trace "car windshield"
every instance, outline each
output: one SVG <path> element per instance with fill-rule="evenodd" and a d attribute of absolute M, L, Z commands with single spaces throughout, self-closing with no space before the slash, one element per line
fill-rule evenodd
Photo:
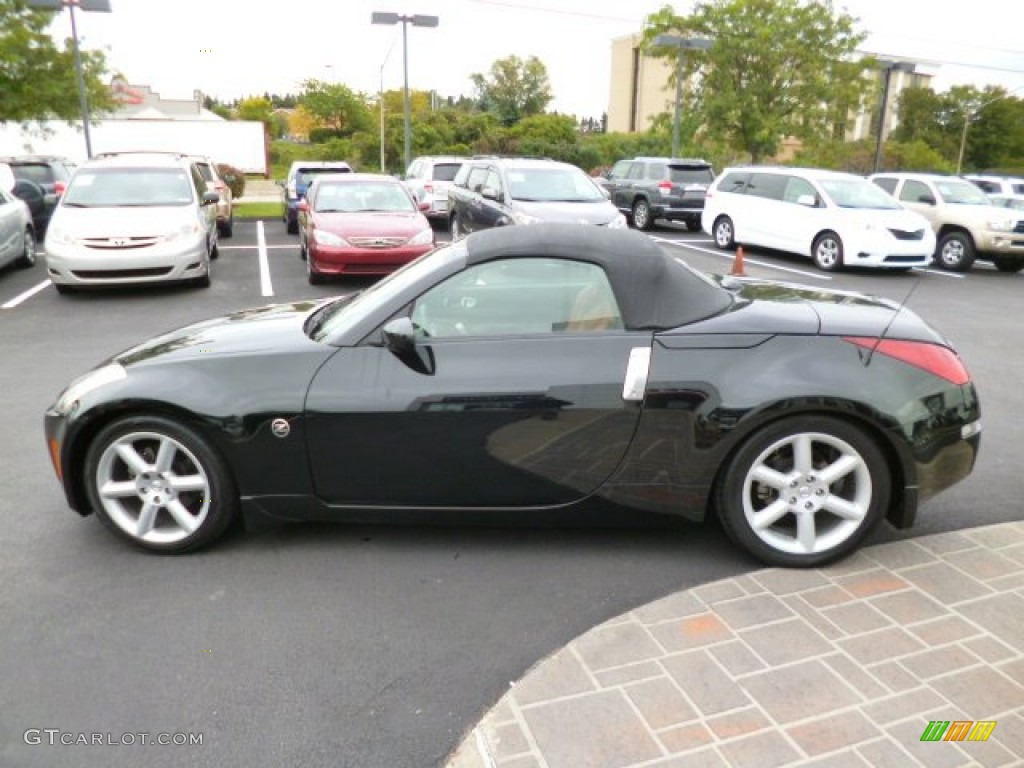
<path fill-rule="evenodd" d="M 508 169 L 507 174 L 512 198 L 524 202 L 596 202 L 605 200 L 604 196 L 593 181 L 579 169 L 562 167 L 548 168 L 530 168 L 519 167 Z"/>
<path fill-rule="evenodd" d="M 438 248 L 414 260 L 359 294 L 343 297 L 321 309 L 311 318 L 313 322 L 309 323 L 306 328 L 307 334 L 315 341 L 320 342 L 337 335 L 356 325 L 382 307 L 388 305 L 409 288 L 424 280 L 432 273 L 461 258 L 466 256 L 465 244 L 460 242 Z"/>
<path fill-rule="evenodd" d="M 462 163 L 439 163 L 434 165 L 433 170 L 433 180 L 438 181 L 452 181 L 460 168 Z"/>
<path fill-rule="evenodd" d="M 119 207 L 128 206 L 147 207 L 186 206 L 191 204 L 194 199 L 192 183 L 189 174 L 182 168 L 118 168 L 114 169 L 81 169 L 73 178 L 62 199 L 62 205 L 76 207 Z"/>
<path fill-rule="evenodd" d="M 416 208 L 408 194 L 396 183 L 388 182 L 342 182 L 338 183 L 321 183 L 315 197 L 314 212 L 343 212 L 347 213 L 371 211 L 378 212 L 414 212 Z"/>
<path fill-rule="evenodd" d="M 877 209 L 889 210 L 901 208 L 900 204 L 890 195 L 873 183 L 863 179 L 831 179 L 819 179 L 818 182 L 835 205 L 842 208 Z"/>
<path fill-rule="evenodd" d="M 973 184 L 965 181 L 949 180 L 935 182 L 935 186 L 945 203 L 971 205 L 991 205 L 989 198 L 983 191 Z"/>

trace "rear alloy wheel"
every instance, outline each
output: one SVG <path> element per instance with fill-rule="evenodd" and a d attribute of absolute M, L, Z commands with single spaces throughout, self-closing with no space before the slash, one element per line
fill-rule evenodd
<path fill-rule="evenodd" d="M 975 250 L 973 241 L 969 234 L 962 232 L 951 232 L 942 236 L 938 242 L 936 263 L 941 269 L 949 271 L 962 272 L 969 270 L 975 259 Z"/>
<path fill-rule="evenodd" d="M 732 220 L 727 216 L 721 216 L 714 222 L 713 233 L 713 237 L 717 248 L 725 250 L 735 247 L 735 239 L 734 226 Z"/>
<path fill-rule="evenodd" d="M 653 219 L 650 207 L 648 201 L 642 198 L 638 198 L 634 203 L 632 209 L 632 220 L 635 228 L 639 230 L 646 231 L 651 229 L 653 225 Z"/>
<path fill-rule="evenodd" d="M 818 237 L 814 242 L 812 248 L 812 261 L 821 271 L 832 272 L 840 270 L 844 264 L 844 252 L 842 242 L 838 235 L 833 232 L 826 232 Z"/>
<path fill-rule="evenodd" d="M 102 430 L 91 443 L 86 453 L 84 481 L 89 500 L 98 517 L 118 535 L 145 549 L 161 552 L 183 552 L 209 544 L 224 533 L 236 515 L 238 498 L 226 464 L 207 441 L 196 432 L 174 421 L 158 417 L 129 417 L 115 421 Z"/>
<path fill-rule="evenodd" d="M 1024 259 L 1009 257 L 998 257 L 993 261 L 998 271 L 1006 273 L 1016 273 L 1024 269 Z"/>
<path fill-rule="evenodd" d="M 31 268 L 36 262 L 36 240 L 33 232 L 31 228 L 26 228 L 23 237 L 23 250 L 22 254 L 15 263 L 19 268 Z"/>
<path fill-rule="evenodd" d="M 844 421 L 824 416 L 799 416 L 773 424 L 750 437 L 732 459 L 717 489 L 716 500 L 723 527 L 734 541 L 763 562 L 773 566 L 814 567 L 842 557 L 854 550 L 882 517 L 889 503 L 890 471 L 875 441 L 860 429 Z"/>

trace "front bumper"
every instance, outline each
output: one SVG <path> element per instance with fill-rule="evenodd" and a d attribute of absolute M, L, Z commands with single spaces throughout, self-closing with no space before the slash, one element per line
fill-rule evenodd
<path fill-rule="evenodd" d="M 57 284 L 78 286 L 147 283 L 188 279 L 205 275 L 208 270 L 206 235 L 202 232 L 199 238 L 191 237 L 173 241 L 159 241 L 145 246 L 126 248 L 93 248 L 80 243 L 60 244 L 46 243 L 45 256 L 48 277 Z"/>
<path fill-rule="evenodd" d="M 323 275 L 368 274 L 388 274 L 434 249 L 434 244 L 388 248 L 362 248 L 325 246 L 310 242 L 308 250 L 311 268 L 316 272 Z"/>
<path fill-rule="evenodd" d="M 882 231 L 847 234 L 843 237 L 845 265 L 853 267 L 906 268 L 927 266 L 932 260 L 935 248 L 935 238 L 928 232 L 919 240 L 901 240 L 893 236 L 887 231 Z"/>

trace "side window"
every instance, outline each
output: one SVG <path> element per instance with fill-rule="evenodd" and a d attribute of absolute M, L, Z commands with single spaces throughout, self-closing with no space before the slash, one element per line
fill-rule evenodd
<path fill-rule="evenodd" d="M 492 169 L 488 169 L 486 177 L 482 187 L 494 190 L 497 194 L 501 195 L 504 191 L 500 176 L 496 170 Z"/>
<path fill-rule="evenodd" d="M 637 180 L 642 179 L 644 175 L 645 165 L 643 162 L 634 162 L 631 166 L 626 177 L 632 180 Z"/>
<path fill-rule="evenodd" d="M 468 176 L 466 184 L 467 188 L 472 192 L 479 194 L 480 193 L 489 169 L 485 166 L 476 166 L 471 169 Z"/>
<path fill-rule="evenodd" d="M 616 179 L 625 178 L 632 163 L 626 160 L 623 160 L 616 163 L 611 170 L 610 177 Z"/>
<path fill-rule="evenodd" d="M 818 197 L 812 185 L 804 179 L 796 177 L 790 177 L 787 182 L 784 193 L 784 201 L 792 203 L 797 203 L 800 198 L 806 196 L 811 196 L 817 202 Z"/>
<path fill-rule="evenodd" d="M 740 172 L 727 174 L 718 186 L 718 191 L 740 194 L 745 193 L 746 189 L 746 185 L 750 179 L 751 174 Z"/>
<path fill-rule="evenodd" d="M 410 179 L 415 179 L 421 176 L 423 161 L 419 160 L 415 160 L 409 167 L 405 176 Z"/>
<path fill-rule="evenodd" d="M 914 180 L 906 180 L 898 198 L 902 201 L 919 203 L 929 199 L 934 200 L 934 197 L 925 183 Z"/>
<path fill-rule="evenodd" d="M 440 338 L 517 336 L 614 330 L 623 328 L 621 315 L 607 276 L 598 265 L 562 259 L 528 257 L 497 260 L 471 267 L 436 286 L 415 301 L 412 311 L 412 321 L 423 338 Z"/>
<path fill-rule="evenodd" d="M 786 186 L 791 177 L 784 174 L 768 174 L 754 173 L 748 187 L 748 194 L 759 197 L 776 200 L 783 200 Z"/>
<path fill-rule="evenodd" d="M 894 195 L 897 183 L 897 179 L 891 178 L 877 178 L 873 180 L 876 185 L 891 195 Z"/>
<path fill-rule="evenodd" d="M 206 192 L 206 182 L 195 164 L 189 166 L 190 169 L 192 182 L 196 192 L 197 197 L 201 203 L 203 194 Z"/>
<path fill-rule="evenodd" d="M 662 163 L 652 163 L 647 164 L 646 175 L 646 179 L 651 180 L 660 181 L 666 178 L 667 168 L 666 164 Z"/>

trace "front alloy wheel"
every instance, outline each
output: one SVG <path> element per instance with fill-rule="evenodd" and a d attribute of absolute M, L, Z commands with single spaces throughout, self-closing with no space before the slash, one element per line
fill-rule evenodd
<path fill-rule="evenodd" d="M 713 235 L 715 244 L 718 248 L 723 250 L 730 249 L 735 245 L 735 237 L 733 221 L 727 216 L 721 216 L 715 221 L 713 229 Z"/>
<path fill-rule="evenodd" d="M 817 238 L 812 247 L 812 259 L 815 265 L 822 271 L 831 272 L 841 269 L 844 263 L 843 246 L 839 236 L 832 232 L 826 232 Z"/>
<path fill-rule="evenodd" d="M 840 558 L 855 549 L 882 516 L 889 501 L 890 471 L 876 443 L 857 427 L 830 417 L 805 416 L 789 419 L 770 426 L 748 439 L 732 460 L 718 488 L 717 500 L 720 517 L 729 536 L 761 561 L 774 566 L 813 567 Z"/>
<path fill-rule="evenodd" d="M 208 442 L 197 433 L 181 424 L 160 417 L 129 417 L 115 421 L 102 430 L 90 445 L 86 455 L 84 480 L 91 505 L 101 520 L 117 534 L 143 548 L 163 552 L 183 552 L 208 544 L 223 534 L 235 516 L 238 502 L 231 477 L 224 462 Z"/>
<path fill-rule="evenodd" d="M 940 238 L 937 249 L 937 263 L 940 268 L 948 271 L 963 272 L 969 270 L 975 259 L 975 248 L 970 235 L 964 232 L 950 232 Z"/>

